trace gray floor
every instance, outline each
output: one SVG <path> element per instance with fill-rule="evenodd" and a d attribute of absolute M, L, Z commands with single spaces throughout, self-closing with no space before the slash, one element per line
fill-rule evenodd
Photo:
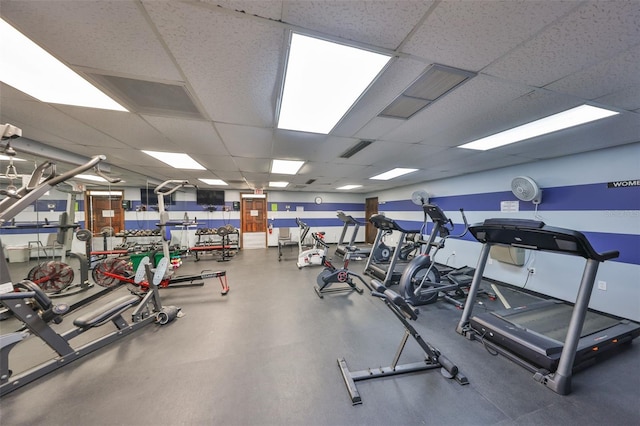
<path fill-rule="evenodd" d="M 13 425 L 483 425 L 553 425 L 640 424 L 640 343 L 634 342 L 630 349 L 573 377 L 574 393 L 561 397 L 535 382 L 527 371 L 501 357 L 491 356 L 480 344 L 466 340 L 454 331 L 461 312 L 445 302 L 423 308 L 415 326 L 424 338 L 453 360 L 471 381 L 466 387 L 444 378 L 437 370 L 357 383 L 364 404 L 352 407 L 335 359 L 345 357 L 352 370 L 389 365 L 405 330 L 383 303 L 366 293 L 334 294 L 319 300 L 312 288 L 320 267 L 297 269 L 294 260 L 277 261 L 277 249 L 243 251 L 229 262 L 219 263 L 204 257 L 199 263 L 188 260 L 178 271 L 179 275 L 206 269 L 226 269 L 231 290 L 227 296 L 220 295 L 218 282 L 210 281 L 203 287 L 163 290 L 163 303 L 182 307 L 185 316 L 166 326 L 153 325 L 1 398 L 0 425 Z M 48 348 L 33 338 L 12 351 L 12 365 L 22 366 L 48 354 Z M 401 362 L 421 360 L 418 346 L 410 339 Z M 60 326 L 68 329 L 79 312 L 71 314 Z M 0 322 L 2 332 L 12 331 L 12 320 Z M 360 272 L 365 262 L 352 262 L 353 270 Z"/>

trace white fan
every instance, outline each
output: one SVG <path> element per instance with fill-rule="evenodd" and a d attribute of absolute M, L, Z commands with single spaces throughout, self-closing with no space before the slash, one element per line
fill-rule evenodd
<path fill-rule="evenodd" d="M 537 205 L 541 203 L 542 195 L 542 190 L 532 178 L 525 176 L 520 176 L 513 179 L 511 183 L 511 188 L 514 195 L 519 199 L 523 201 L 530 201 Z"/>
<path fill-rule="evenodd" d="M 414 191 L 411 197 L 412 202 L 417 205 L 421 206 L 425 204 L 428 204 L 429 200 L 429 193 L 424 190 L 416 190 L 418 191 Z"/>

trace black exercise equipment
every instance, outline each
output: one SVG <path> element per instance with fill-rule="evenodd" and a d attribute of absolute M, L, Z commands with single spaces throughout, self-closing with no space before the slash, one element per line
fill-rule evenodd
<path fill-rule="evenodd" d="M 179 308 L 173 307 L 163 307 L 158 292 L 155 280 L 148 263 L 140 265 L 140 269 L 145 270 L 149 280 L 153 282 L 152 289 L 143 298 L 132 294 L 115 299 L 77 318 L 72 322 L 75 327 L 61 334 L 55 331 L 48 323 L 52 322 L 58 324 L 62 322 L 62 316 L 68 312 L 69 306 L 65 304 L 55 305 L 39 287 L 30 281 L 23 281 L 15 286 L 29 291 L 11 291 L 0 294 L 0 300 L 13 314 L 16 318 L 24 323 L 26 330 L 14 332 L 0 336 L 0 396 L 7 394 L 45 375 L 101 348 L 151 323 L 166 324 L 177 316 Z M 9 367 L 9 353 L 19 342 L 34 334 L 58 354 L 53 358 L 14 377 Z M 70 343 L 71 339 L 93 328 L 101 326 L 110 322 L 117 328 L 108 334 L 77 347 L 72 347 Z M 131 322 L 125 320 L 123 313 L 135 306 Z M 8 273 L 6 262 L 3 257 L 0 261 L 3 276 Z M 165 273 L 160 265 L 156 271 L 156 275 Z"/>
<path fill-rule="evenodd" d="M 571 393 L 572 373 L 593 363 L 604 354 L 611 354 L 614 350 L 630 344 L 632 340 L 640 335 L 640 324 L 591 311 L 588 307 L 598 268 L 600 263 L 618 257 L 619 251 L 596 252 L 586 237 L 578 231 L 548 226 L 542 221 L 514 219 L 487 219 L 482 223 L 471 226 L 470 231 L 483 246 L 461 318 L 456 331 L 471 340 L 478 340 L 495 353 L 499 353 L 535 374 L 533 378 L 558 394 L 565 395 Z M 533 250 L 584 257 L 586 261 L 575 304 L 571 306 L 563 302 L 548 300 L 522 307 L 498 312 L 484 312 L 472 316 L 474 303 L 491 247 L 498 244 Z"/>
<path fill-rule="evenodd" d="M 359 275 L 349 270 L 348 267 L 352 253 L 356 252 L 358 248 L 347 246 L 344 247 L 345 253 L 343 257 L 343 266 L 339 268 L 333 265 L 330 259 L 327 258 L 326 253 L 328 253 L 328 244 L 320 237 L 313 232 L 312 235 L 318 245 L 324 248 L 323 252 L 322 263 L 325 267 L 317 277 L 314 289 L 317 295 L 322 299 L 324 294 L 351 291 L 355 291 L 361 295 L 364 291 L 357 286 L 353 279 L 354 277 L 358 279 L 368 288 L 370 288 L 367 282 Z M 330 287 L 334 284 L 345 284 L 340 287 Z"/>
<path fill-rule="evenodd" d="M 436 348 L 424 340 L 418 332 L 407 320 L 417 320 L 419 311 L 408 303 L 397 293 L 387 288 L 374 278 L 370 283 L 373 288 L 372 296 L 379 297 L 401 322 L 405 328 L 405 332 L 390 367 L 376 367 L 354 372 L 349 371 L 345 358 L 338 358 L 338 364 L 349 393 L 353 405 L 363 403 L 355 382 L 377 378 L 440 368 L 441 374 L 447 378 L 452 378 L 462 385 L 469 384 L 468 379 L 461 373 L 456 365 L 447 358 Z M 407 341 L 411 335 L 424 351 L 425 360 L 409 364 L 397 365 Z"/>
<path fill-rule="evenodd" d="M 406 266 L 407 266 L 409 254 L 417 249 L 421 245 L 416 243 L 416 241 L 407 243 L 407 236 L 411 234 L 416 235 L 421 234 L 421 229 L 407 230 L 405 229 L 393 219 L 380 214 L 370 216 L 369 222 L 378 229 L 371 253 L 367 260 L 364 270 L 364 274 L 379 280 L 386 286 L 398 283 Z M 384 236 L 395 231 L 399 232 L 400 236 L 398 241 L 397 248 L 391 248 L 383 244 Z"/>
<path fill-rule="evenodd" d="M 231 239 L 231 235 L 239 235 L 239 232 L 231 223 L 217 228 L 198 228 L 196 234 L 198 237 L 198 241 L 194 247 L 190 247 L 188 251 L 195 255 L 196 261 L 200 260 L 199 255 L 204 252 L 211 252 L 218 255 L 218 261 L 222 262 L 230 260 L 237 252 L 238 247 L 237 240 L 234 244 Z M 206 241 L 201 241 L 202 236 L 211 236 L 214 235 L 219 236 L 222 240 L 214 242 L 210 240 Z"/>
<path fill-rule="evenodd" d="M 152 290 L 143 297 L 129 295 L 118 298 L 74 320 L 74 328 L 64 333 L 60 334 L 49 326 L 50 321 L 57 324 L 62 321 L 62 316 L 69 311 L 69 306 L 65 304 L 54 305 L 50 298 L 36 285 L 28 280 L 15 285 L 11 279 L 3 248 L 0 248 L 0 301 L 16 318 L 24 323 L 25 329 L 0 336 L 0 397 L 125 336 L 152 322 L 161 321 L 167 322 L 177 316 L 178 309 L 174 307 L 167 309 L 163 308 L 157 288 L 156 275 L 165 275 L 160 266 L 154 276 L 148 280 L 153 281 Z M 0 224 L 10 220 L 54 186 L 92 168 L 96 168 L 99 162 L 105 160 L 106 156 L 96 156 L 86 163 L 60 175 L 55 173 L 55 164 L 47 161 L 36 168 L 27 184 L 0 201 Z M 39 336 L 58 355 L 53 358 L 14 377 L 9 367 L 9 352 L 20 342 L 31 335 Z M 118 329 L 76 348 L 70 345 L 69 340 L 93 328 L 98 327 L 111 321 Z M 137 304 L 132 316 L 132 322 L 128 323 L 123 316 L 124 312 Z M 147 262 L 142 273 L 151 277 L 151 271 Z"/>
<path fill-rule="evenodd" d="M 343 223 L 343 229 L 337 245 L 335 253 L 341 257 L 347 253 L 346 247 L 351 247 L 354 260 L 359 260 L 368 257 L 371 251 L 371 247 L 359 247 L 355 245 L 355 241 L 359 229 L 362 223 L 350 215 L 346 215 L 343 211 L 337 211 L 337 216 Z M 345 238 L 347 233 L 352 226 L 352 232 L 349 241 L 345 243 Z"/>
<path fill-rule="evenodd" d="M 425 244 L 426 252 L 415 256 L 408 264 L 403 272 L 399 282 L 399 289 L 401 294 L 414 305 L 423 305 L 433 303 L 437 301 L 441 293 L 446 295 L 447 292 L 456 291 L 459 287 L 455 280 L 448 283 L 441 282 L 441 277 L 435 263 L 434 259 L 439 250 L 443 248 L 447 239 L 452 236 L 451 232 L 454 228 L 454 224 L 436 204 L 423 204 L 423 210 L 434 223 L 428 240 Z M 467 233 L 468 225 L 463 209 L 460 210 L 464 223 L 464 231 L 454 237 L 461 238 Z M 448 295 L 445 300 L 452 301 Z"/>

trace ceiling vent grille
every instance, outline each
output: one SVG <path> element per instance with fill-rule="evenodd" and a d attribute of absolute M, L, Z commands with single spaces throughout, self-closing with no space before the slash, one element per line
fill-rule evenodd
<path fill-rule="evenodd" d="M 317 180 L 315 179 L 310 179 L 304 183 L 307 185 L 309 185 L 315 182 Z"/>
<path fill-rule="evenodd" d="M 164 83 L 100 74 L 89 74 L 93 79 L 124 102 L 130 111 L 144 114 L 204 119 L 185 86 L 180 83 Z"/>
<path fill-rule="evenodd" d="M 446 66 L 437 64 L 433 64 L 424 72 L 402 93 L 379 114 L 380 117 L 385 117 L 403 119 L 407 120 L 420 111 L 463 83 L 476 75 L 476 73 Z"/>
<path fill-rule="evenodd" d="M 338 157 L 347 159 L 351 157 L 362 150 L 367 147 L 375 141 L 371 140 L 362 140 L 356 144 L 352 147 L 340 155 L 341 156 Z"/>

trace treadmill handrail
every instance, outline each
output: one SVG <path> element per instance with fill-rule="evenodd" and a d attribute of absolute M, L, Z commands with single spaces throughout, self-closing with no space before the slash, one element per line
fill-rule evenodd
<path fill-rule="evenodd" d="M 597 253 L 585 235 L 578 231 L 562 228 L 549 226 L 540 221 L 504 218 L 486 219 L 484 222 L 471 225 L 469 229 L 473 236 L 481 243 L 498 244 L 524 248 L 532 250 L 552 252 L 580 256 L 586 259 L 591 259 L 601 262 L 619 257 L 619 251 L 615 250 Z"/>
<path fill-rule="evenodd" d="M 362 223 L 350 215 L 346 215 L 345 213 L 341 211 L 337 211 L 337 217 L 342 221 L 347 224 L 352 225 L 362 225 Z"/>
<path fill-rule="evenodd" d="M 374 214 L 369 218 L 369 222 L 379 229 L 385 230 L 398 231 L 407 234 L 416 233 L 414 234 L 418 234 L 422 231 L 420 229 L 416 230 L 406 230 L 399 225 L 399 223 L 392 219 L 381 214 Z"/>

